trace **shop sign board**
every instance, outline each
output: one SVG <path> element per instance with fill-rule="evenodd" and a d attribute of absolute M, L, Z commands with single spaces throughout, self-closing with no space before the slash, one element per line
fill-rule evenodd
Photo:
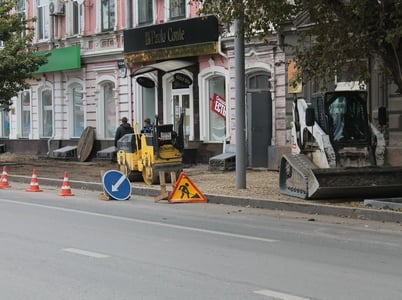
<path fill-rule="evenodd" d="M 136 78 L 137 83 L 146 88 L 154 88 L 155 86 L 155 82 L 151 79 L 150 78 L 141 76 L 141 77 Z"/>
<path fill-rule="evenodd" d="M 175 73 L 174 75 L 174 79 L 181 83 L 182 84 L 187 85 L 185 86 L 190 86 L 192 83 L 192 79 L 188 76 L 186 74 L 180 73 Z"/>
<path fill-rule="evenodd" d="M 212 100 L 212 108 L 211 106 L 212 111 L 213 111 L 219 115 L 223 118 L 226 119 L 226 100 L 216 93 L 214 93 Z"/>
<path fill-rule="evenodd" d="M 124 31 L 124 52 L 127 62 L 149 61 L 153 59 L 169 59 L 188 56 L 217 53 L 218 49 L 219 31 L 219 23 L 216 16 L 211 15 L 164 23 L 160 24 L 129 29 Z"/>

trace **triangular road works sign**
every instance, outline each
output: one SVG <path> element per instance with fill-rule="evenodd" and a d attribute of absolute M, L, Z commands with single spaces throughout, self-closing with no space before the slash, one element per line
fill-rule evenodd
<path fill-rule="evenodd" d="M 205 196 L 196 186 L 184 172 L 182 172 L 179 177 L 175 186 L 168 199 L 169 203 L 174 203 L 195 202 L 207 202 L 207 198 Z"/>

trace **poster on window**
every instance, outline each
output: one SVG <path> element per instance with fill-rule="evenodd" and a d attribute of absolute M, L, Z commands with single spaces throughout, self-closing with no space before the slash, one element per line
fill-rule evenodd
<path fill-rule="evenodd" d="M 213 111 L 223 118 L 226 119 L 226 103 L 225 99 L 218 95 L 219 94 L 214 93 L 212 100 L 212 108 L 211 106 L 212 111 Z"/>
<path fill-rule="evenodd" d="M 296 61 L 292 60 L 288 60 L 288 93 L 291 94 L 301 93 L 302 91 L 302 83 L 300 79 L 298 78 L 298 74 L 300 71 L 296 65 Z"/>

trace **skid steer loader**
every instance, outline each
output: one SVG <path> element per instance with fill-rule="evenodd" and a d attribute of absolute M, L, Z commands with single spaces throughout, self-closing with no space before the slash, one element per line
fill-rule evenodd
<path fill-rule="evenodd" d="M 303 99 L 297 99 L 293 106 L 293 119 L 291 131 L 291 155 L 284 155 L 281 159 L 279 173 L 279 184 L 281 193 L 305 199 L 326 199 L 345 198 L 356 199 L 394 197 L 402 196 L 402 167 L 384 166 L 385 140 L 382 133 L 370 122 L 367 110 L 367 93 L 363 91 L 351 90 L 353 91 L 338 91 L 318 93 L 313 95 L 309 104 Z M 386 121 L 386 113 L 384 108 L 379 108 L 379 125 L 384 125 Z"/>
<path fill-rule="evenodd" d="M 150 132 L 140 132 L 138 125 L 134 126 L 134 133 L 124 135 L 117 143 L 117 159 L 118 169 L 131 181 L 138 181 L 142 179 L 147 185 L 157 184 L 159 181 L 159 171 L 163 171 L 168 174 L 168 181 L 170 172 L 176 172 L 176 176 L 181 173 L 183 167 L 182 160 L 182 155 L 184 146 L 183 131 L 183 115 L 181 115 L 178 127 L 178 132 L 173 130 L 173 124 L 155 125 Z M 154 124 L 159 124 L 157 116 Z"/>

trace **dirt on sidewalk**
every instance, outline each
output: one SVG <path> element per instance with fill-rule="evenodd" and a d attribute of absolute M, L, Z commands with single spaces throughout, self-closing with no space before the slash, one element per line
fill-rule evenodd
<path fill-rule="evenodd" d="M 294 200 L 294 198 L 287 197 L 279 193 L 278 182 L 278 172 L 262 169 L 246 171 L 246 189 L 236 189 L 236 171 L 210 171 L 207 165 L 193 165 L 185 168 L 184 171 L 201 191 L 205 193 L 231 195 L 249 197 L 255 197 L 263 199 Z M 101 173 L 110 170 L 118 170 L 117 165 L 108 160 L 94 160 L 87 162 L 81 162 L 69 160 L 58 159 L 28 155 L 19 155 L 8 153 L 0 154 L 0 166 L 3 165 L 7 166 L 7 171 L 9 175 L 31 176 L 34 168 L 36 170 L 38 178 L 48 178 L 63 179 L 64 171 L 68 172 L 69 180 L 96 182 L 101 182 Z M 144 182 L 134 182 L 133 184 L 140 185 L 144 185 Z"/>
<path fill-rule="evenodd" d="M 184 171 L 198 188 L 205 194 L 212 194 L 234 196 L 239 196 L 247 198 L 312 203 L 310 201 L 283 195 L 279 192 L 278 176 L 278 172 L 265 169 L 246 169 L 246 189 L 236 189 L 236 171 L 212 171 L 208 169 L 208 165 L 196 165 L 185 167 Z M 0 154 L 0 167 L 6 166 L 8 175 L 15 175 L 31 177 L 35 168 L 38 179 L 43 178 L 50 178 L 63 180 L 64 172 L 68 172 L 69 181 L 102 182 L 102 174 L 108 170 L 117 170 L 117 164 L 107 160 L 94 160 L 86 162 L 82 162 L 29 155 L 18 155 L 10 153 Z M 363 207 L 362 201 L 340 201 L 336 202 L 332 201 L 319 201 L 320 204 L 331 203 L 329 204 Z M 133 185 L 140 186 L 146 186 L 145 182 L 134 182 Z"/>

